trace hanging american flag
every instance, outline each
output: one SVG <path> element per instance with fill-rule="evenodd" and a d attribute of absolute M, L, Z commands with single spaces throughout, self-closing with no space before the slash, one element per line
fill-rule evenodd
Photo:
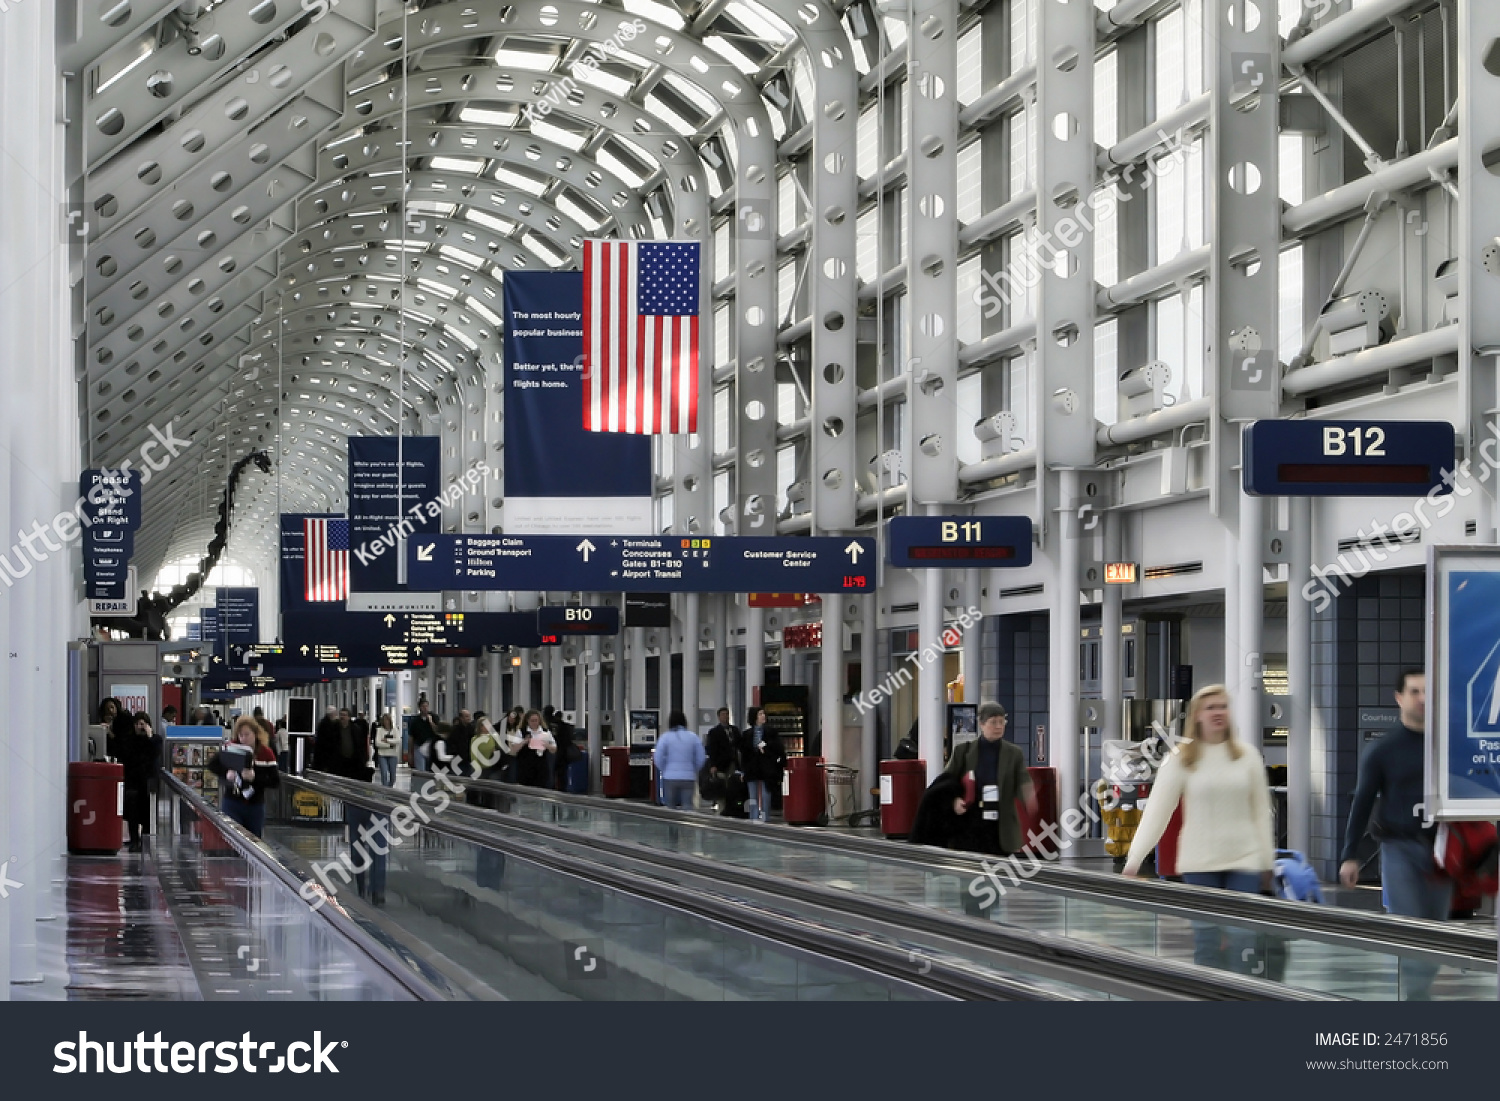
<path fill-rule="evenodd" d="M 305 545 L 305 599 L 309 602 L 345 601 L 349 594 L 349 521 L 344 518 L 305 518 L 304 523 Z"/>
<path fill-rule="evenodd" d="M 699 340 L 699 278 L 701 247 L 698 242 L 627 242 L 585 240 L 583 263 L 584 430 L 641 434 L 690 433 L 697 431 Z"/>

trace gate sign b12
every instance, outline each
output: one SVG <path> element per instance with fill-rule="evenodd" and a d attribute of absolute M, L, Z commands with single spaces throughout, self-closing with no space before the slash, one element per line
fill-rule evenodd
<path fill-rule="evenodd" d="M 1033 523 L 1027 516 L 906 516 L 890 519 L 888 531 L 888 552 L 891 565 L 912 568 L 1025 567 L 1032 563 Z"/>
<path fill-rule="evenodd" d="M 1429 611 L 1427 729 L 1427 813 L 1432 819 L 1500 819 L 1500 547 L 1431 547 L 1428 554 Z"/>
<path fill-rule="evenodd" d="M 1422 496 L 1452 492 L 1442 475 L 1456 466 L 1454 425 L 1444 422 L 1408 421 L 1365 422 L 1280 419 L 1255 421 L 1244 432 L 1243 483 L 1247 494 L 1270 496 Z"/>

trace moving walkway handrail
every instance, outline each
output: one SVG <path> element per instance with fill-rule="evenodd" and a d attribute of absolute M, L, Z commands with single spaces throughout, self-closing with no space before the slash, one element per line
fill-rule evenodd
<path fill-rule="evenodd" d="M 1498 945 L 1494 934 L 1458 925 L 1212 889 L 1158 880 L 1145 880 L 1066 867 L 1040 859 L 1033 870 L 1028 862 L 1026 883 L 1081 898 L 1186 918 L 1210 917 L 1295 938 L 1367 946 L 1373 941 L 1395 953 L 1495 965 Z M 697 827 L 733 831 L 809 847 L 836 850 L 968 876 L 983 875 L 981 856 L 848 834 L 715 817 L 692 819 Z M 492 781 L 465 779 L 461 782 L 476 790 L 669 821 L 682 821 L 680 812 L 641 803 L 574 795 Z M 432 774 L 412 772 L 413 780 Z"/>
<path fill-rule="evenodd" d="M 264 842 L 224 815 L 176 776 L 164 770 L 161 780 L 201 818 L 209 820 L 225 839 L 244 859 L 273 877 L 304 901 L 301 891 L 306 882 L 276 858 Z M 419 1001 L 445 1001 L 444 993 L 411 970 L 407 962 L 363 928 L 335 905 L 323 905 L 315 911 L 352 947 Z"/>
<path fill-rule="evenodd" d="M 889 927 L 976 947 L 1014 959 L 1018 967 L 1073 983 L 1138 998 L 1144 993 L 1180 999 L 1242 1001 L 1338 1001 L 1338 996 L 1291 987 L 1259 979 L 1103 947 L 1079 940 L 1036 933 L 996 923 L 980 924 L 945 913 L 715 861 L 541 823 L 453 802 L 441 820 L 444 825 L 457 825 L 450 816 L 455 813 L 475 824 L 465 828 L 486 838 L 484 844 L 498 843 L 493 831 L 500 826 L 547 840 L 598 849 L 648 868 L 664 868 L 718 885 L 751 890 Z M 321 794 L 351 802 L 401 804 L 392 789 L 321 774 L 294 780 Z M 910 973 L 911 957 L 902 957 L 903 973 Z M 673 824 L 692 824 L 678 817 Z"/>
<path fill-rule="evenodd" d="M 837 960 L 905 985 L 960 1000 L 1070 1001 L 1075 999 L 1030 984 L 935 960 L 928 970 L 916 974 L 909 955 L 891 946 L 870 942 L 812 922 L 765 911 L 722 898 L 692 892 L 666 882 L 629 875 L 608 866 L 495 835 L 493 831 L 444 817 L 425 820 L 421 828 L 501 852 L 564 874 L 698 916 L 816 956 Z M 394 790 L 320 773 L 315 776 L 283 776 L 283 782 L 338 801 L 355 803 L 384 814 L 407 804 Z M 564 840 L 577 841 L 576 834 Z"/>

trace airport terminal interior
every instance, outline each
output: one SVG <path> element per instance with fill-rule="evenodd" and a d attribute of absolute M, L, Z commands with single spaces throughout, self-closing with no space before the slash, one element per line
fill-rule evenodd
<path fill-rule="evenodd" d="M 1462 0 L 0 0 L 0 700 L 0 1000 L 1490 1001 L 1497 999 L 1495 875 L 1500 786 L 1500 3 Z"/>

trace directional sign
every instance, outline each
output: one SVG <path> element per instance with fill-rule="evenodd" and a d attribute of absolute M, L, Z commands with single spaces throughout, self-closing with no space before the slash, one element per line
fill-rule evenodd
<path fill-rule="evenodd" d="M 296 661 L 314 664 L 406 667 L 436 656 L 472 656 L 481 653 L 485 646 L 539 647 L 541 640 L 533 613 L 394 613 L 354 612 L 332 609 L 311 614 L 288 611 L 283 616 L 286 653 Z"/>
<path fill-rule="evenodd" d="M 891 565 L 912 568 L 1025 567 L 1032 562 L 1033 520 L 1024 516 L 904 516 L 890 519 L 888 530 L 888 554 Z"/>
<path fill-rule="evenodd" d="M 127 570 L 133 551 L 133 532 L 141 523 L 141 500 L 142 474 L 137 471 L 112 471 L 88 468 L 81 476 L 79 486 L 84 524 L 82 545 L 87 599 L 105 601 L 113 608 L 135 597 L 129 586 Z"/>
<path fill-rule="evenodd" d="M 1444 422 L 1406 421 L 1331 421 L 1303 420 L 1257 420 L 1244 431 L 1243 482 L 1247 494 L 1273 496 L 1386 496 L 1415 497 L 1452 492 L 1441 476 L 1456 467 L 1454 425 Z"/>
<path fill-rule="evenodd" d="M 875 545 L 873 539 L 828 537 L 792 538 L 721 537 L 509 536 L 435 535 L 409 540 L 409 576 L 411 588 L 422 591 L 449 590 L 743 592 L 753 591 L 854 592 L 874 591 L 876 583 Z"/>
<path fill-rule="evenodd" d="M 1494 820 L 1500 817 L 1500 548 L 1492 546 L 1429 546 L 1427 550 L 1427 720 L 1425 728 L 1425 814 L 1430 820 Z"/>
<path fill-rule="evenodd" d="M 557 606 L 540 608 L 537 613 L 537 629 L 543 635 L 618 635 L 620 628 L 620 609 L 610 606 Z"/>

